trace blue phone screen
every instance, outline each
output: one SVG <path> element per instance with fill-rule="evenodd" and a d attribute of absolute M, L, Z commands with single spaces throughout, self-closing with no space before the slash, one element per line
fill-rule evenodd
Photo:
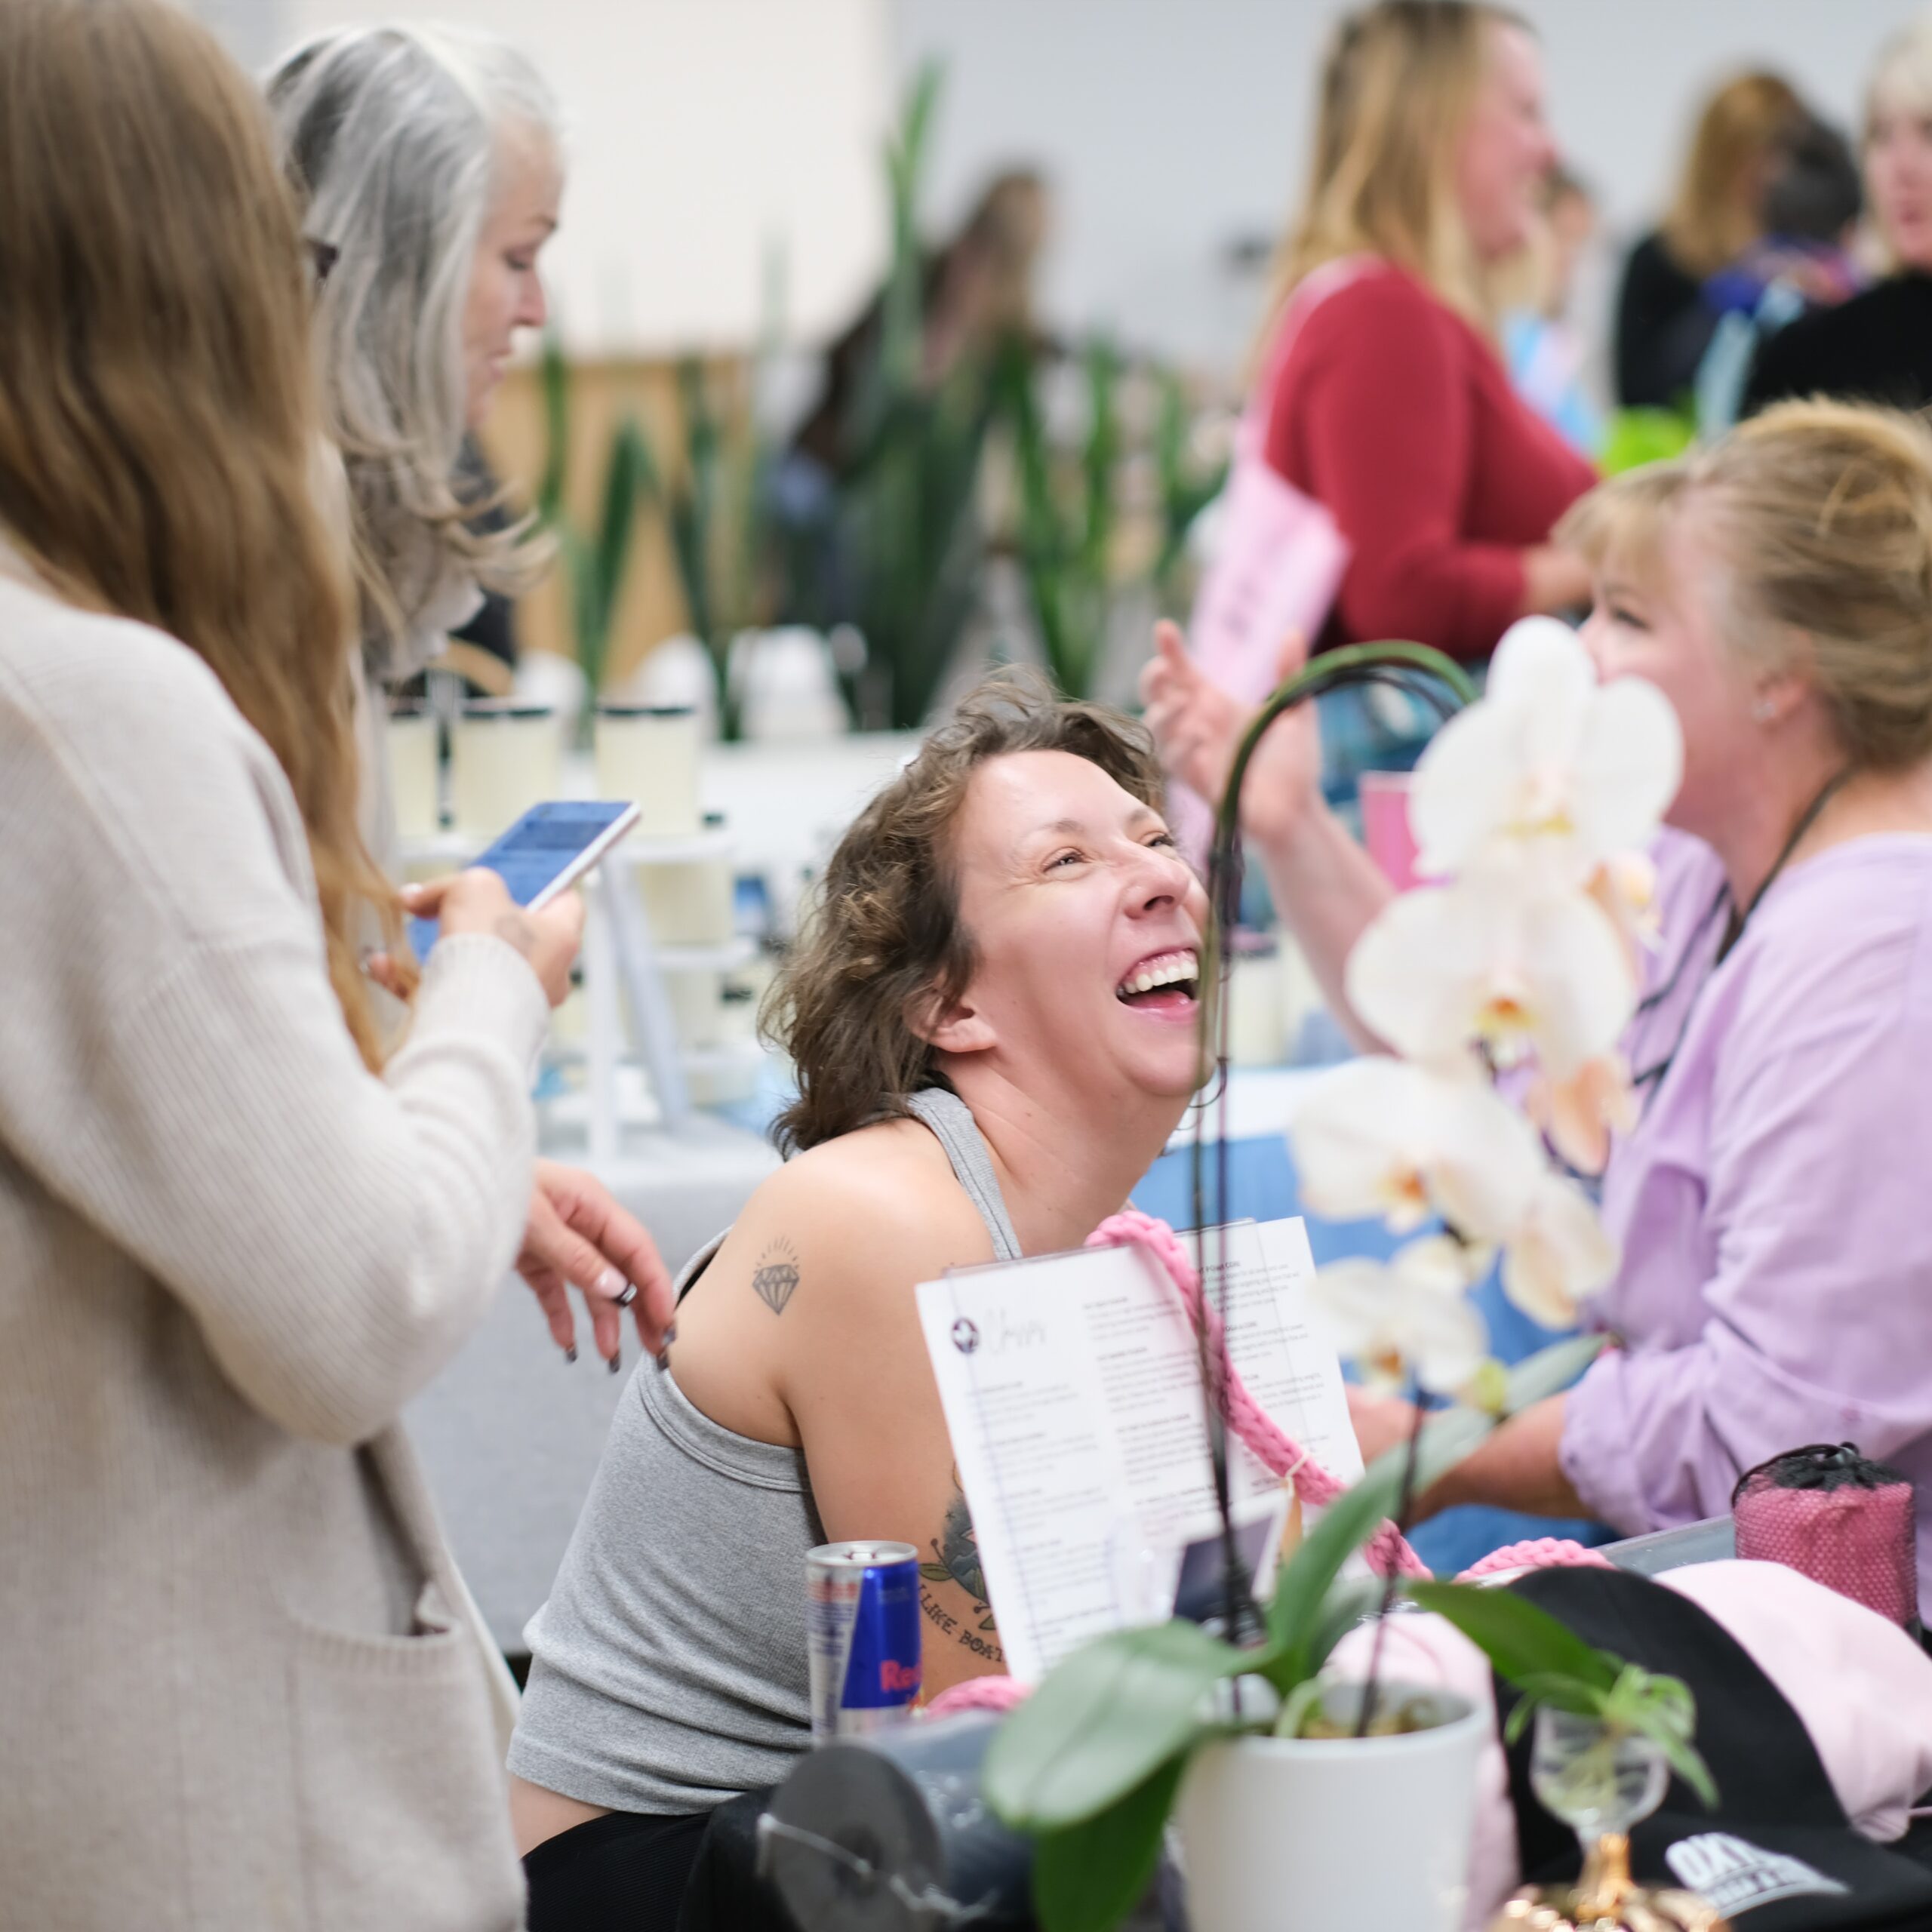
<path fill-rule="evenodd" d="M 528 906 L 630 808 L 623 801 L 568 801 L 546 802 L 533 808 L 472 863 L 496 872 L 503 878 L 515 903 Z M 414 918 L 408 922 L 411 944 L 419 960 L 425 958 L 438 934 L 437 921 Z"/>

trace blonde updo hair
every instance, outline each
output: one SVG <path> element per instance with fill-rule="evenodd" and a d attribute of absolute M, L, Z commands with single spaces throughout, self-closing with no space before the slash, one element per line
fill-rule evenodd
<path fill-rule="evenodd" d="M 1915 414 L 1817 399 L 1783 404 L 1743 424 L 1709 449 L 1606 481 L 1572 507 L 1556 528 L 1556 540 L 1578 550 L 1595 568 L 1617 568 L 1641 582 L 1655 577 L 1663 528 L 1696 500 L 1709 514 L 1726 568 L 1718 614 L 1727 642 L 1749 661 L 1772 672 L 1805 675 L 1826 705 L 1847 761 L 1856 768 L 1896 771 L 1932 756 L 1932 429 Z"/>

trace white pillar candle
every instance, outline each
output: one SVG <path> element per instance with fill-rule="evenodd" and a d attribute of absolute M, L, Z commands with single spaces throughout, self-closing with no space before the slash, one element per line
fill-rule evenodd
<path fill-rule="evenodd" d="M 734 937 L 733 874 L 728 861 L 717 859 L 669 865 L 640 865 L 635 875 L 654 942 L 665 946 L 722 946 Z"/>
<path fill-rule="evenodd" d="M 664 982 L 675 1017 L 680 1044 L 688 1050 L 714 1048 L 720 1043 L 724 1017 L 721 997 L 722 976 L 715 971 L 669 971 L 664 974 Z"/>
<path fill-rule="evenodd" d="M 555 798 L 560 788 L 560 752 L 553 714 L 549 708 L 508 700 L 481 700 L 466 705 L 454 728 L 452 746 L 451 798 L 455 828 L 466 835 L 486 842 L 494 839 L 533 804 Z"/>
<path fill-rule="evenodd" d="M 413 704 L 391 712 L 386 727 L 396 834 L 405 840 L 433 838 L 441 829 L 440 784 L 438 720 L 426 706 Z"/>
<path fill-rule="evenodd" d="M 1229 1001 L 1229 1057 L 1231 1065 L 1244 1067 L 1272 1066 L 1281 1061 L 1285 1046 L 1281 970 L 1272 943 L 1238 950 L 1233 955 L 1226 995 Z"/>
<path fill-rule="evenodd" d="M 699 768 L 700 735 L 697 715 L 689 708 L 601 704 L 595 722 L 595 781 L 599 797 L 635 801 L 640 810 L 637 833 L 646 838 L 690 838 L 701 829 Z"/>

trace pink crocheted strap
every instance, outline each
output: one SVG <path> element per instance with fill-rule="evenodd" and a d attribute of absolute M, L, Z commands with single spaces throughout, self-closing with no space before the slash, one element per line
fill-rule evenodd
<path fill-rule="evenodd" d="M 934 1699 L 925 1707 L 925 1714 L 929 1718 L 980 1711 L 1002 1713 L 1016 1707 L 1028 1697 L 1029 1687 L 1007 1676 L 979 1676 L 953 1685 Z"/>
<path fill-rule="evenodd" d="M 1131 1208 L 1105 1220 L 1088 1238 L 1087 1246 L 1140 1245 L 1156 1260 L 1174 1287 L 1193 1321 L 1204 1324 L 1220 1384 L 1221 1404 L 1226 1423 L 1275 1476 L 1290 1481 L 1297 1497 L 1311 1507 L 1326 1506 L 1344 1493 L 1345 1486 L 1318 1460 L 1287 1435 L 1247 1392 L 1229 1356 L 1219 1315 L 1204 1302 L 1200 1277 L 1181 1241 L 1168 1223 Z M 1431 1575 L 1392 1524 L 1385 1522 L 1364 1548 L 1366 1558 L 1377 1574 Z"/>
<path fill-rule="evenodd" d="M 1544 1537 L 1519 1542 L 1495 1550 L 1458 1575 L 1457 1582 L 1471 1582 L 1501 1573 L 1549 1567 L 1617 1567 L 1598 1551 L 1569 1540 Z"/>

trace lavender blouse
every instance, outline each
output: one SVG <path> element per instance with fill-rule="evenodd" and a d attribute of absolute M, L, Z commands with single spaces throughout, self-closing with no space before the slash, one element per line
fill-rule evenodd
<path fill-rule="evenodd" d="M 1737 1475 L 1771 1455 L 1811 1442 L 1850 1440 L 1918 1484 L 1920 1589 L 1932 1596 L 1932 836 L 1875 835 L 1830 848 L 1776 879 L 1727 959 L 1712 965 L 1729 909 L 1716 857 L 1699 841 L 1667 833 L 1657 852 L 1663 941 L 1646 964 L 1646 995 L 1625 1042 L 1644 1112 L 1614 1152 L 1604 1183 L 1604 1223 L 1623 1250 L 1619 1278 L 1591 1310 L 1625 1345 L 1600 1358 L 1568 1396 L 1560 1456 L 1563 1469 L 1592 1512 L 1633 1534 L 1724 1513 Z"/>

